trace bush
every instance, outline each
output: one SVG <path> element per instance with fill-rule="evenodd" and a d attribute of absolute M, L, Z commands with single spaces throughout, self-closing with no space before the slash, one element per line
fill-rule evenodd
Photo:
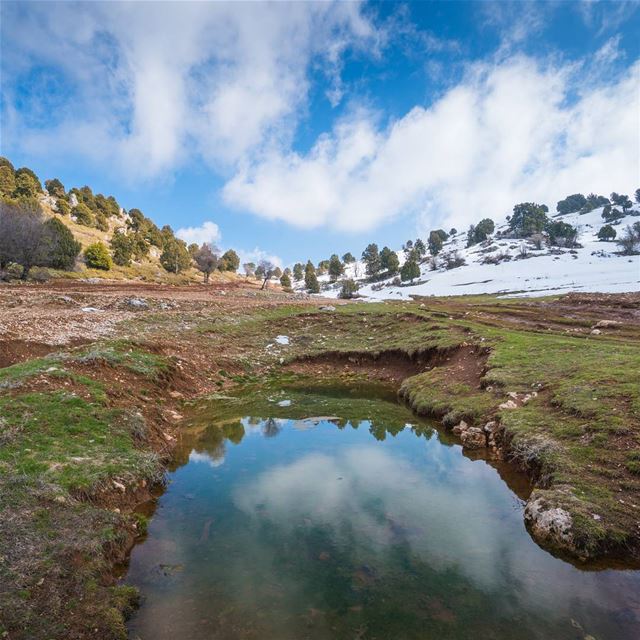
<path fill-rule="evenodd" d="M 467 235 L 467 247 L 469 247 L 484 241 L 492 234 L 494 233 L 495 227 L 493 220 L 487 218 L 482 220 L 476 225 L 470 225 Z"/>
<path fill-rule="evenodd" d="M 558 202 L 556 208 L 557 212 L 563 215 L 580 211 L 587 203 L 587 198 L 582 194 L 577 193 L 566 197 L 565 199 Z"/>
<path fill-rule="evenodd" d="M 466 263 L 464 258 L 456 251 L 452 251 L 442 255 L 443 264 L 446 270 L 450 270 L 464 265 Z"/>
<path fill-rule="evenodd" d="M 577 228 L 567 223 L 560 221 L 555 221 L 547 224 L 546 229 L 549 236 L 550 243 L 553 245 L 558 245 L 563 244 L 564 246 L 571 247 L 575 245 L 578 236 L 578 232 Z"/>
<path fill-rule="evenodd" d="M 338 297 L 342 299 L 350 299 L 354 297 L 357 293 L 359 289 L 359 284 L 352 279 L 346 279 L 342 281 L 342 286 Z"/>
<path fill-rule="evenodd" d="M 637 253 L 638 247 L 640 244 L 640 223 L 636 222 L 632 226 L 628 225 L 623 236 L 617 240 L 617 243 L 620 247 L 623 255 L 633 255 Z"/>
<path fill-rule="evenodd" d="M 75 240 L 73 234 L 68 227 L 57 218 L 54 217 L 48 220 L 45 225 L 49 238 L 50 247 L 48 263 L 51 267 L 58 269 L 69 270 L 73 268 L 76 260 L 81 250 L 81 244 Z"/>
<path fill-rule="evenodd" d="M 71 209 L 68 202 L 64 198 L 59 198 L 56 202 L 57 211 L 60 215 L 65 216 L 69 216 L 71 212 Z"/>
<path fill-rule="evenodd" d="M 222 271 L 227 271 L 236 272 L 240 265 L 240 258 L 234 250 L 228 249 L 222 256 L 219 261 L 218 268 Z"/>
<path fill-rule="evenodd" d="M 280 278 L 280 282 L 281 286 L 285 289 L 291 289 L 291 280 L 288 274 L 284 273 Z"/>
<path fill-rule="evenodd" d="M 95 219 L 93 214 L 87 205 L 81 202 L 73 208 L 71 213 L 77 223 L 84 226 L 93 227 L 95 223 Z"/>
<path fill-rule="evenodd" d="M 7 196 L 11 196 L 14 194 L 16 187 L 16 182 L 14 172 L 9 166 L 3 165 L 0 168 L 0 195 Z"/>
<path fill-rule="evenodd" d="M 416 278 L 420 276 L 420 269 L 418 264 L 415 259 L 411 258 L 406 261 L 401 268 L 400 273 L 401 279 L 404 283 L 404 281 L 412 281 Z"/>
<path fill-rule="evenodd" d="M 112 259 L 107 247 L 101 242 L 97 242 L 87 247 L 84 252 L 85 260 L 88 267 L 103 270 L 110 270 L 112 267 Z"/>
<path fill-rule="evenodd" d="M 177 274 L 189 268 L 191 264 L 191 257 L 187 249 L 186 243 L 182 241 L 165 234 L 165 238 L 163 251 L 160 257 L 160 262 L 166 271 Z"/>
<path fill-rule="evenodd" d="M 48 180 L 45 181 L 45 187 L 48 193 L 52 196 L 58 198 L 64 198 L 66 194 L 64 186 L 61 181 L 56 178 Z"/>

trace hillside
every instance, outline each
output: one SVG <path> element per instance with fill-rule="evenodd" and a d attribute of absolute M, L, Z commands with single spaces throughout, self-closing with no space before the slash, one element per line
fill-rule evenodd
<path fill-rule="evenodd" d="M 605 223 L 602 218 L 603 206 L 584 214 L 578 212 L 553 216 L 551 220 L 564 222 L 578 228 L 577 246 L 570 248 L 544 245 L 538 250 L 531 240 L 507 238 L 508 225 L 506 220 L 496 225 L 495 234 L 488 240 L 466 248 L 467 231 L 459 232 L 445 241 L 437 261 L 438 267 L 433 271 L 430 257 L 426 258 L 420 266 L 420 275 L 411 283 L 399 283 L 396 276 L 374 283 L 366 282 L 364 262 L 360 261 L 345 267 L 345 277 L 357 280 L 360 284 L 359 295 L 369 299 L 407 299 L 413 296 L 438 296 L 492 294 L 511 296 L 542 296 L 575 291 L 616 293 L 640 291 L 640 255 L 622 255 L 616 243 L 600 241 L 596 234 Z M 640 219 L 640 205 L 636 205 L 614 226 L 619 237 L 627 226 Z M 338 296 L 341 284 L 331 284 L 327 274 L 318 276 L 324 296 Z M 444 257 L 455 252 L 464 261 L 463 265 L 448 269 L 444 266 Z M 403 251 L 397 251 L 400 264 L 404 264 L 405 256 Z"/>
<path fill-rule="evenodd" d="M 58 179 L 48 179 L 43 183 L 31 169 L 24 167 L 16 169 L 8 159 L 0 157 L 0 196 L 3 206 L 2 228 L 3 240 L 0 244 L 0 263 L 5 267 L 0 274 L 0 280 L 8 280 L 26 276 L 38 280 L 51 278 L 134 280 L 159 283 L 184 284 L 203 281 L 203 273 L 196 268 L 195 257 L 198 251 L 196 244 L 188 247 L 184 241 L 176 237 L 170 226 L 160 228 L 148 217 L 138 209 L 125 210 L 114 197 L 93 192 L 89 186 L 73 187 L 67 191 Z M 50 255 L 60 239 L 52 239 L 51 231 L 43 232 L 39 227 L 47 228 L 54 218 L 68 229 L 77 243 L 64 267 L 57 265 Z M 215 258 L 210 280 L 227 283 L 239 281 L 236 271 L 240 263 L 235 252 L 229 251 L 224 256 Z M 93 245 L 100 245 L 107 254 L 107 263 L 98 269 L 87 260 L 86 250 Z M 26 224 L 27 218 L 36 218 L 29 223 L 42 237 L 41 247 L 29 247 L 29 258 L 25 257 L 24 249 L 29 245 L 29 233 L 19 226 Z M 225 259 L 229 254 L 233 254 L 234 260 Z M 23 271 L 26 259 L 30 265 Z M 70 236 L 68 242 L 73 244 Z"/>

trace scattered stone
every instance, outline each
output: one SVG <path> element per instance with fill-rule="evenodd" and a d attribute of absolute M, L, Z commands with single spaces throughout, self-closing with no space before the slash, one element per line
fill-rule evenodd
<path fill-rule="evenodd" d="M 145 309 L 149 308 L 148 302 L 143 298 L 130 298 L 125 301 L 127 306 L 133 309 Z"/>
<path fill-rule="evenodd" d="M 499 405 L 499 409 L 508 410 L 515 409 L 519 406 L 512 400 L 509 400 Z"/>
<path fill-rule="evenodd" d="M 618 321 L 612 320 L 599 320 L 591 329 L 595 329 L 610 328 L 618 327 L 622 324 Z"/>
<path fill-rule="evenodd" d="M 116 480 L 113 480 L 112 483 L 114 487 L 122 492 L 126 492 L 126 486 L 122 483 Z"/>
<path fill-rule="evenodd" d="M 89 306 L 87 307 L 83 307 L 80 309 L 84 312 L 99 312 L 103 310 L 93 307 Z"/>
<path fill-rule="evenodd" d="M 592 514 L 593 519 L 597 521 L 601 520 L 603 518 L 599 515 L 594 513 L 595 514 Z"/>
<path fill-rule="evenodd" d="M 177 391 L 170 391 L 169 394 L 170 397 L 176 399 L 180 399 L 184 397 L 184 396 L 181 392 Z"/>
<path fill-rule="evenodd" d="M 324 306 L 320 306 L 319 309 L 321 311 L 327 311 L 331 312 L 336 310 L 336 307 L 331 305 L 322 305 Z"/>
<path fill-rule="evenodd" d="M 598 329 L 592 329 L 590 333 L 593 335 L 600 335 L 602 332 Z"/>

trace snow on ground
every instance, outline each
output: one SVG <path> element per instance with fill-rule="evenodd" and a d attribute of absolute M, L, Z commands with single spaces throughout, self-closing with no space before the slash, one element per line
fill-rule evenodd
<path fill-rule="evenodd" d="M 406 299 L 413 295 L 438 296 L 493 293 L 514 296 L 541 296 L 572 291 L 617 293 L 621 292 L 640 291 L 640 256 L 621 256 L 616 253 L 620 248 L 613 242 L 602 242 L 597 239 L 597 232 L 605 223 L 601 216 L 602 207 L 585 214 L 574 213 L 551 218 L 576 226 L 579 230 L 578 242 L 582 247 L 574 249 L 547 247 L 537 250 L 523 240 L 497 237 L 497 232 L 507 230 L 506 222 L 497 226 L 493 239 L 466 249 L 466 229 L 445 242 L 440 256 L 455 250 L 466 262 L 463 266 L 447 270 L 443 266 L 432 272 L 428 260 L 421 265 L 421 276 L 410 286 L 392 284 L 392 279 L 373 284 L 361 284 L 360 295 L 368 299 Z M 619 237 L 627 226 L 640 219 L 640 208 L 637 204 L 615 227 Z M 318 276 L 324 297 L 337 297 L 341 284 L 330 284 L 328 275 Z M 344 277 L 365 280 L 365 268 L 362 262 L 347 266 Z M 485 258 L 507 253 L 511 258 L 498 264 L 482 264 Z M 528 257 L 521 258 L 521 245 L 527 245 Z M 404 252 L 398 251 L 400 262 L 404 262 Z"/>

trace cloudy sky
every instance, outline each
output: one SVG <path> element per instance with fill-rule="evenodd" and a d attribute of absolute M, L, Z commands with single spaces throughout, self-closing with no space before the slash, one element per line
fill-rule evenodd
<path fill-rule="evenodd" d="M 572 192 L 631 192 L 640 185 L 640 3 L 580 1 L 546 2 L 295 3 L 193 2 L 1 2 L 2 91 L 0 152 L 18 165 L 31 166 L 42 178 L 59 177 L 67 188 L 89 184 L 96 191 L 114 195 L 125 208 L 139 207 L 159 224 L 170 224 L 188 241 L 215 240 L 221 247 L 241 249 L 243 258 L 278 255 L 284 263 L 349 251 L 359 254 L 370 240 L 397 247 L 405 240 L 440 226 L 463 228 L 483 217 L 502 218 L 516 202 L 535 200 L 554 208 L 557 199 Z"/>

